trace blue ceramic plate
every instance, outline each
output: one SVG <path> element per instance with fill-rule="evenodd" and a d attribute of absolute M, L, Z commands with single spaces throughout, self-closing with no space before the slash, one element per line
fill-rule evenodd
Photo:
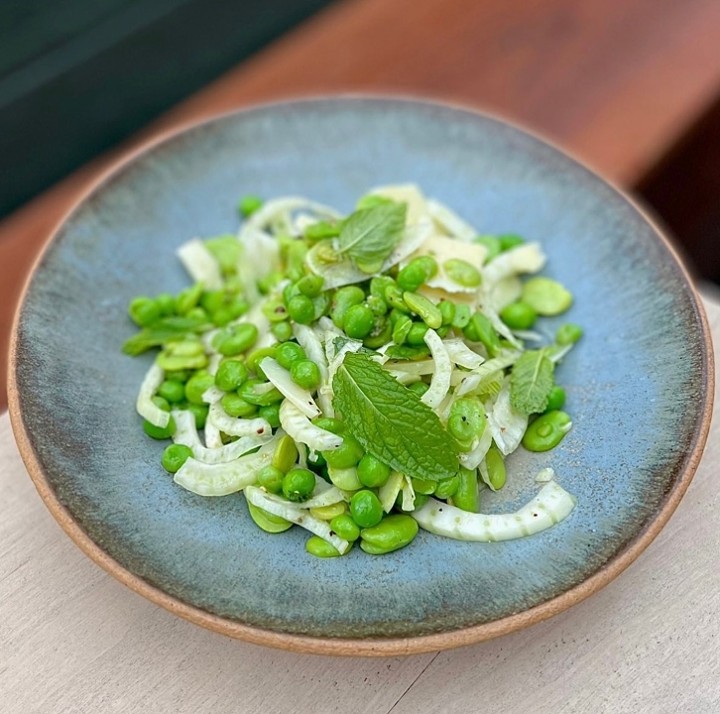
<path fill-rule="evenodd" d="M 552 615 L 598 589 L 628 565 L 655 536 L 677 505 L 695 470 L 708 430 L 712 378 L 708 329 L 688 278 L 660 232 L 626 197 L 557 149 L 502 121 L 459 109 L 414 101 L 340 98 L 273 105 L 225 116 L 166 139 L 120 166 L 77 206 L 54 236 L 31 279 L 16 323 L 11 374 L 11 414 L 21 450 L 33 479 L 55 516 L 85 551 L 133 589 L 190 620 L 237 637 L 298 650 L 358 654 L 414 652 L 463 644 L 495 636 Z M 120 353 L 121 344 L 133 331 L 125 310 L 133 295 L 179 290 L 188 282 L 173 253 L 183 240 L 235 230 L 237 197 L 250 192 L 268 197 L 297 193 L 349 211 L 357 197 L 374 185 L 410 181 L 449 205 L 485 233 L 513 232 L 541 242 L 549 257 L 546 273 L 568 285 L 577 299 L 567 318 L 584 326 L 587 334 L 558 370 L 575 426 L 560 448 L 545 454 L 516 453 L 510 460 L 510 486 L 484 502 L 484 510 L 514 510 L 537 493 L 533 477 L 541 467 L 553 466 L 561 485 L 577 497 L 577 508 L 566 522 L 534 537 L 494 544 L 455 542 L 422 532 L 411 547 L 383 557 L 368 557 L 358 550 L 341 559 L 321 560 L 306 555 L 300 528 L 276 537 L 259 531 L 249 519 L 242 495 L 205 499 L 178 488 L 159 465 L 163 444 L 146 438 L 134 409 L 135 394 L 151 357 L 131 359 Z"/>

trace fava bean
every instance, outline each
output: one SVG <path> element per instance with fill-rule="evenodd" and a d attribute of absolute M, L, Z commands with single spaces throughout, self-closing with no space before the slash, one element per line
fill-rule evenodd
<path fill-rule="evenodd" d="M 409 329 L 406 340 L 407 343 L 412 346 L 424 346 L 424 336 L 429 328 L 426 323 L 414 322 Z"/>
<path fill-rule="evenodd" d="M 412 260 L 403 268 L 399 272 L 397 278 L 397 283 L 403 291 L 415 291 L 423 284 L 436 275 L 438 270 L 438 266 L 436 260 L 430 256 L 420 256 Z"/>
<path fill-rule="evenodd" d="M 220 405 L 227 415 L 234 418 L 247 418 L 255 415 L 257 411 L 257 406 L 250 403 L 235 392 L 224 394 L 220 401 Z"/>
<path fill-rule="evenodd" d="M 572 323 L 566 323 L 557 328 L 555 340 L 560 345 L 567 345 L 576 343 L 583 336 L 583 330 L 579 325 Z"/>
<path fill-rule="evenodd" d="M 370 554 L 385 554 L 399 549 L 408 545 L 416 536 L 418 532 L 418 525 L 413 517 L 402 514 L 393 514 L 384 518 L 375 526 L 363 528 L 360 532 L 361 542 L 361 549 Z"/>
<path fill-rule="evenodd" d="M 436 498 L 446 500 L 455 494 L 459 485 L 459 477 L 455 474 L 454 476 L 439 481 L 436 486 L 435 493 Z"/>
<path fill-rule="evenodd" d="M 280 440 L 276 448 L 271 462 L 273 467 L 285 474 L 295 466 L 298 458 L 298 451 L 294 441 L 289 435 L 284 435 Z"/>
<path fill-rule="evenodd" d="M 346 513 L 346 505 L 344 501 L 340 501 L 340 502 L 324 506 L 312 508 L 309 510 L 311 515 L 321 520 L 330 521 L 336 517 Z"/>
<path fill-rule="evenodd" d="M 429 328 L 436 329 L 442 326 L 442 314 L 439 308 L 430 300 L 423 296 L 413 292 L 407 291 L 403 293 L 403 299 L 409 310 L 420 317 Z"/>
<path fill-rule="evenodd" d="M 563 285 L 556 281 L 546 277 L 539 276 L 531 278 L 524 283 L 522 291 L 522 300 L 536 311 L 539 315 L 548 316 L 558 315 L 568 309 L 571 305 L 573 300 L 572 295 Z"/>
<path fill-rule="evenodd" d="M 293 523 L 279 516 L 270 513 L 262 509 L 247 501 L 248 510 L 253 521 L 264 531 L 274 534 L 286 531 L 292 527 Z"/>
<path fill-rule="evenodd" d="M 521 330 L 530 329 L 534 324 L 537 318 L 537 314 L 534 309 L 527 304 L 521 301 L 517 301 L 508 305 L 501 310 L 499 315 L 505 324 L 512 329 Z"/>
<path fill-rule="evenodd" d="M 470 321 L 464 330 L 464 334 L 470 341 L 481 342 L 485 347 L 490 357 L 492 357 L 500 350 L 500 340 L 498 334 L 487 316 L 478 311 L 474 313 Z"/>
<path fill-rule="evenodd" d="M 470 307 L 468 305 L 460 303 L 455 305 L 455 313 L 451 322 L 452 327 L 459 329 L 464 329 L 469 324 L 472 314 Z"/>
<path fill-rule="evenodd" d="M 447 276 L 454 282 L 464 287 L 471 288 L 478 287 L 481 283 L 482 278 L 479 270 L 469 262 L 461 259 L 449 259 L 443 264 L 443 268 Z"/>
<path fill-rule="evenodd" d="M 491 446 L 486 455 L 485 459 L 485 463 L 487 470 L 489 485 L 492 489 L 496 491 L 502 488 L 506 482 L 506 469 L 503 457 L 500 451 L 495 446 Z"/>
<path fill-rule="evenodd" d="M 413 324 L 412 320 L 408 316 L 401 313 L 396 319 L 395 322 L 392 333 L 392 339 L 395 344 L 402 345 L 406 340 L 409 332 Z"/>
<path fill-rule="evenodd" d="M 477 476 L 476 470 L 470 470 L 461 466 L 458 473 L 459 480 L 457 489 L 452 498 L 453 505 L 463 510 L 473 513 L 477 513 L 479 509 L 479 494 Z"/>
<path fill-rule="evenodd" d="M 257 341 L 258 335 L 258 329 L 254 324 L 248 323 L 244 323 L 231 327 L 224 328 L 212 340 L 213 345 L 218 352 L 225 356 L 234 356 L 246 351 Z"/>
<path fill-rule="evenodd" d="M 438 307 L 441 313 L 443 326 L 451 326 L 455 318 L 456 310 L 456 305 L 452 302 L 448 300 L 443 300 L 439 303 Z"/>
<path fill-rule="evenodd" d="M 559 410 L 551 410 L 537 417 L 528 427 L 521 443 L 528 451 L 543 452 L 556 447 L 572 427 L 572 421 L 568 414 Z"/>
<path fill-rule="evenodd" d="M 334 546 L 318 536 L 312 535 L 306 542 L 306 551 L 311 555 L 322 558 L 328 558 L 337 557 L 341 555 L 339 551 Z"/>
<path fill-rule="evenodd" d="M 360 528 L 353 520 L 351 516 L 347 514 L 342 514 L 333 518 L 330 522 L 331 529 L 341 538 L 350 542 L 357 540 L 360 536 Z"/>
<path fill-rule="evenodd" d="M 141 296 L 133 299 L 130 304 L 128 312 L 132 320 L 140 327 L 146 327 L 151 325 L 160 318 L 162 311 L 162 307 L 157 301 L 145 296 Z"/>

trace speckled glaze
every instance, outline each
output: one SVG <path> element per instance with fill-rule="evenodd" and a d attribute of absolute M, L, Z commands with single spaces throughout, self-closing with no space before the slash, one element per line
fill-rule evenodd
<path fill-rule="evenodd" d="M 21 451 L 41 495 L 62 525 L 87 553 L 130 587 L 192 621 L 239 638 L 298 650 L 348 654 L 396 654 L 448 647 L 493 637 L 550 616 L 595 591 L 626 567 L 656 535 L 679 501 L 695 470 L 707 433 L 712 394 L 711 350 L 704 316 L 681 265 L 657 230 L 627 198 L 557 149 L 505 122 L 464 110 L 414 101 L 341 98 L 272 105 L 226 116 L 183 132 L 140 153 L 100 183 L 60 227 L 36 268 L 17 317 L 11 365 L 11 415 Z M 500 544 L 461 543 L 421 533 L 411 547 L 376 559 L 356 550 L 343 559 L 319 560 L 306 555 L 300 528 L 276 537 L 259 531 L 248 518 L 243 497 L 201 498 L 178 488 L 159 465 L 163 444 L 146 438 L 133 408 L 136 391 L 151 357 L 130 359 L 119 352 L 123 340 L 134 332 L 124 309 L 133 295 L 178 290 L 187 283 L 173 250 L 187 238 L 235 231 L 238 196 L 300 194 L 349 211 L 356 197 L 377 184 L 413 181 L 486 233 L 513 232 L 541 242 L 550 258 L 545 273 L 569 285 L 577 301 L 565 318 L 584 325 L 587 334 L 556 374 L 566 389 L 574 426 L 560 449 L 543 454 L 516 453 L 510 460 L 509 487 L 483 501 L 483 510 L 513 510 L 536 494 L 535 473 L 552 465 L 561 484 L 578 498 L 570 519 L 540 535 Z M 541 329 L 551 332 L 557 321 L 547 320 Z"/>

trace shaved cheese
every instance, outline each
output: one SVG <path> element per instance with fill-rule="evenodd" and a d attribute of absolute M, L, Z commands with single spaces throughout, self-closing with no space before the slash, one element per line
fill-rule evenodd
<path fill-rule="evenodd" d="M 488 285 L 509 277 L 524 273 L 533 273 L 538 271 L 544 266 L 546 258 L 538 243 L 525 243 L 502 253 L 489 262 L 482 270 L 484 282 Z"/>
<path fill-rule="evenodd" d="M 434 199 L 427 200 L 427 209 L 429 214 L 437 224 L 455 239 L 465 242 L 471 242 L 477 235 L 477 231 L 468 223 L 461 218 L 452 210 L 446 205 Z"/>

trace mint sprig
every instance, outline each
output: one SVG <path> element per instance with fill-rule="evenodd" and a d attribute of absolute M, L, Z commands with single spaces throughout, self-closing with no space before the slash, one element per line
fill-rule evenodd
<path fill-rule="evenodd" d="M 524 414 L 540 413 L 547 408 L 549 394 L 554 384 L 554 364 L 548 357 L 546 349 L 526 351 L 514 364 L 510 379 L 510 398 L 511 406 L 517 411 Z"/>
<path fill-rule="evenodd" d="M 360 270 L 368 274 L 378 272 L 401 238 L 404 230 L 407 207 L 405 203 L 390 202 L 354 211 L 343 223 L 337 242 L 337 252 L 349 256 Z"/>
<path fill-rule="evenodd" d="M 365 450 L 394 469 L 408 476 L 432 480 L 439 480 L 453 476 L 458 471 L 458 462 L 452 440 L 443 428 L 439 418 L 432 409 L 423 403 L 417 395 L 400 384 L 379 365 L 364 354 L 347 353 L 333 380 L 334 402 L 348 429 Z"/>

